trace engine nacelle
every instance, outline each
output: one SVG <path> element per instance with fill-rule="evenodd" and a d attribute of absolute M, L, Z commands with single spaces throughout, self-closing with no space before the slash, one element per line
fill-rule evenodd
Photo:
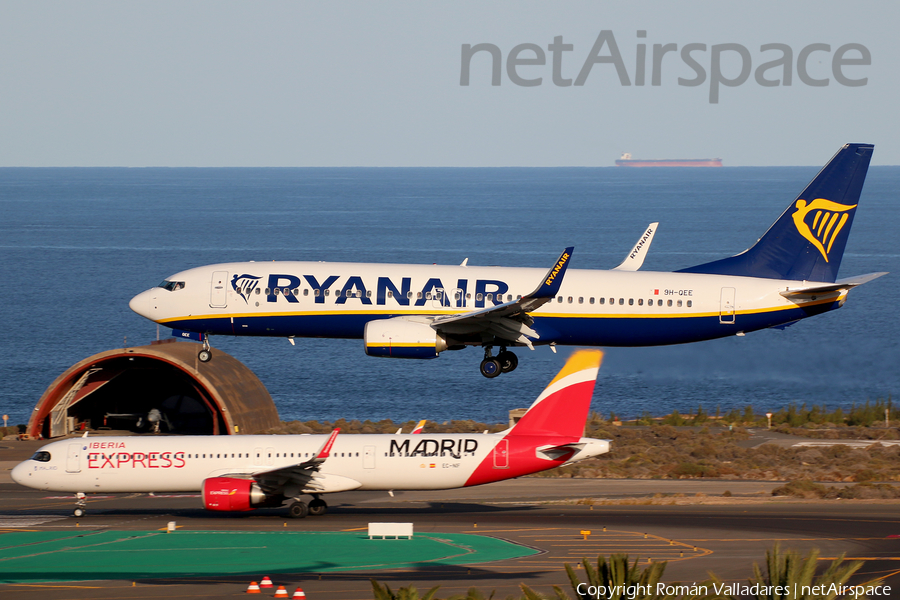
<path fill-rule="evenodd" d="M 411 320 L 406 318 L 393 318 L 370 321 L 366 324 L 364 335 L 365 350 L 368 355 L 373 356 L 396 358 L 425 359 L 436 358 L 440 352 L 448 349 L 448 344 L 445 338 L 432 328 L 428 322 Z"/>
<path fill-rule="evenodd" d="M 209 510 L 220 511 L 249 511 L 266 502 L 266 497 L 254 480 L 222 477 L 204 479 L 202 490 L 202 495 L 204 507 Z"/>

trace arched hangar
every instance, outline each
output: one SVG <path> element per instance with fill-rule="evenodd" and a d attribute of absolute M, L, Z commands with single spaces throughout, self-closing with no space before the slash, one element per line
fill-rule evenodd
<path fill-rule="evenodd" d="M 200 344 L 168 340 L 162 343 L 106 351 L 82 360 L 65 371 L 47 388 L 34 409 L 28 423 L 27 432 L 30 436 L 56 437 L 83 430 L 120 430 L 182 434 L 217 434 L 258 433 L 279 425 L 279 416 L 270 395 L 260 380 L 241 362 L 220 350 L 215 350 L 215 360 L 204 363 L 197 359 Z"/>

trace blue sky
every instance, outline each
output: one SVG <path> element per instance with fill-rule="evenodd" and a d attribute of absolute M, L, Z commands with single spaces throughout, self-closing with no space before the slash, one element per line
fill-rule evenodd
<path fill-rule="evenodd" d="M 590 2 L 422 2 L 418 1 L 346 2 L 86 2 L 6 2 L 0 5 L 0 137 L 0 166 L 608 166 L 626 150 L 638 158 L 721 157 L 726 165 L 821 165 L 845 142 L 876 143 L 873 164 L 900 164 L 898 99 L 900 90 L 900 55 L 895 29 L 900 20 L 900 3 L 668 1 Z M 582 85 L 555 85 L 552 44 L 557 36 L 573 48 L 559 53 L 558 79 L 576 80 L 602 31 L 612 32 L 630 84 L 624 86 L 613 63 L 594 63 Z M 500 86 L 491 85 L 492 56 L 485 51 L 472 56 L 469 85 L 460 85 L 464 45 L 491 44 L 501 52 Z M 720 48 L 722 78 L 737 79 L 745 62 L 733 45 L 748 49 L 750 73 L 743 85 L 718 85 L 718 102 L 710 103 L 714 45 Z M 761 51 L 763 44 L 781 44 L 791 50 L 791 86 L 783 85 L 783 68 L 772 68 L 763 75 L 779 85 L 761 86 L 754 75 L 759 66 L 783 55 L 779 50 Z M 834 54 L 845 44 L 863 45 L 871 57 L 869 65 L 848 64 L 863 53 L 847 50 L 841 74 L 866 85 L 842 86 L 834 73 Z M 698 76 L 681 54 L 688 43 L 707 46 L 690 54 L 704 72 L 705 82 L 692 87 L 678 83 Z M 801 80 L 797 59 L 810 44 L 825 44 L 804 59 L 806 77 L 829 85 L 808 85 Z M 657 85 L 652 85 L 653 46 L 676 45 L 660 59 Z M 646 45 L 645 85 L 637 85 L 640 44 Z M 519 86 L 510 78 L 509 56 L 519 46 L 512 75 L 541 85 Z M 596 55 L 610 56 L 608 44 Z"/>

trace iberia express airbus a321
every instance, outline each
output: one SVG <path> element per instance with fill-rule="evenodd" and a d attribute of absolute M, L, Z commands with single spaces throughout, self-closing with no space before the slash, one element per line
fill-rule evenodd
<path fill-rule="evenodd" d="M 84 515 L 86 492 L 201 492 L 205 508 L 220 511 L 242 511 L 288 504 L 291 517 L 323 514 L 328 506 L 319 495 L 352 490 L 439 490 L 479 485 L 518 477 L 608 453 L 610 441 L 582 437 L 602 356 L 599 350 L 576 351 L 513 428 L 494 434 L 359 434 L 338 436 L 338 429 L 327 435 L 146 436 L 73 438 L 46 444 L 28 460 L 16 466 L 10 474 L 17 483 L 36 489 L 76 493 L 75 517 Z M 308 504 L 299 497 L 313 495 Z"/>
<path fill-rule="evenodd" d="M 419 265 L 306 262 L 227 263 L 195 268 L 174 275 L 130 300 L 130 306 L 137 314 L 174 329 L 174 335 L 204 341 L 200 361 L 211 360 L 208 335 L 296 337 L 363 338 L 367 355 L 396 358 L 435 358 L 443 351 L 479 345 L 485 349 L 480 371 L 489 378 L 514 369 L 519 361 L 509 347 L 542 345 L 647 346 L 695 342 L 789 324 L 842 306 L 850 289 L 884 273 L 836 279 L 873 150 L 872 144 L 845 144 L 754 246 L 738 255 L 674 272 L 638 272 L 655 229 L 652 225 L 623 264 L 612 270 L 568 270 L 573 248 L 567 248 L 549 271 L 528 268 Z"/>

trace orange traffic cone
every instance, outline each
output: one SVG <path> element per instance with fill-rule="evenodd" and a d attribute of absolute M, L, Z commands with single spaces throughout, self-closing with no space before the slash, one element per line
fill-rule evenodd
<path fill-rule="evenodd" d="M 298 587 L 292 596 L 293 600 L 305 600 L 306 596 L 304 592 L 301 587 Z"/>
<path fill-rule="evenodd" d="M 256 581 L 252 581 L 247 590 L 246 593 L 251 594 L 260 594 L 261 592 L 260 588 Z"/>
<path fill-rule="evenodd" d="M 260 588 L 270 588 L 274 587 L 272 580 L 267 576 L 264 576 L 261 581 L 259 585 Z"/>
<path fill-rule="evenodd" d="M 274 596 L 274 598 L 289 598 L 289 595 L 284 585 L 278 587 Z"/>

